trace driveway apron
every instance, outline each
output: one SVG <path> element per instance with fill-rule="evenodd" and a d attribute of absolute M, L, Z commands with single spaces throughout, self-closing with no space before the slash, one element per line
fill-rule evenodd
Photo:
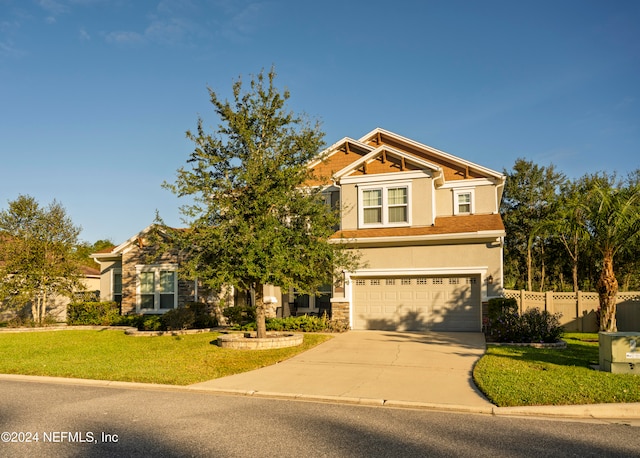
<path fill-rule="evenodd" d="M 434 405 L 465 406 L 471 408 L 489 408 L 493 405 L 479 392 L 472 380 L 473 365 L 484 353 L 486 347 L 483 333 L 440 332 L 350 331 L 336 336 L 332 339 L 310 350 L 280 363 L 253 371 L 191 385 L 195 388 L 273 395 L 315 397 L 405 402 Z"/>

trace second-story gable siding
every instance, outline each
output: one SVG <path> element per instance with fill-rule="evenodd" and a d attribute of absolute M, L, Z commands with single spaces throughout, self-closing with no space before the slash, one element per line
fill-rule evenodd
<path fill-rule="evenodd" d="M 459 191 L 469 190 L 472 195 L 472 213 L 477 214 L 489 214 L 498 212 L 497 201 L 496 186 L 492 184 L 488 184 L 478 185 L 473 183 L 465 184 L 459 182 L 457 187 L 452 187 L 446 186 L 436 190 L 436 208 L 437 216 L 451 216 L 457 213 L 454 208 L 456 204 L 456 192 Z"/>
<path fill-rule="evenodd" d="M 351 230 L 365 227 L 362 218 L 361 206 L 363 205 L 362 196 L 363 189 L 373 189 L 378 188 L 387 190 L 399 187 L 406 187 L 408 194 L 408 222 L 413 226 L 427 226 L 433 224 L 433 189 L 432 178 L 426 176 L 422 178 L 416 178 L 401 180 L 382 180 L 364 183 L 346 183 L 341 186 L 341 221 L 343 230 Z M 385 221 L 383 224 L 392 224 Z"/>

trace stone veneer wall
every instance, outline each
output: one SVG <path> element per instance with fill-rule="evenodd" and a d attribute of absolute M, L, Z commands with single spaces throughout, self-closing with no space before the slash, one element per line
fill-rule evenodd
<path fill-rule="evenodd" d="M 332 320 L 339 321 L 349 324 L 349 302 L 331 302 L 331 316 Z"/>
<path fill-rule="evenodd" d="M 149 262 L 150 255 L 154 254 L 155 250 L 151 247 L 147 246 L 137 246 L 122 254 L 122 315 L 127 314 L 136 313 L 136 304 L 137 296 L 136 292 L 137 282 L 137 276 L 136 265 L 175 264 L 179 263 L 175 254 L 169 253 L 163 254 L 152 262 Z M 178 279 L 178 306 L 182 307 L 188 302 L 193 301 L 195 297 L 195 290 L 193 281 Z M 199 293 L 199 298 L 208 298 L 210 292 L 200 288 Z"/>

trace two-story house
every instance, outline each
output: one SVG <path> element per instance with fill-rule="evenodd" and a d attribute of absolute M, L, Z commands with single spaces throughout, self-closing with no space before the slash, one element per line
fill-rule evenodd
<path fill-rule="evenodd" d="M 326 287 L 325 294 L 311 297 L 280 293 L 279 288 L 269 287 L 265 295 L 276 297 L 279 303 L 273 304 L 279 315 L 329 312 L 333 318 L 347 320 L 353 329 L 433 330 L 480 331 L 482 324 L 482 303 L 501 292 L 504 228 L 499 209 L 505 178 L 502 174 L 385 130 L 376 129 L 359 139 L 345 138 L 329 147 L 318 160 L 310 164 L 315 175 L 324 178 L 308 185 L 322 187 L 330 204 L 341 209 L 341 226 L 332 238 L 337 243 L 347 243 L 361 253 L 362 267 L 353 272 L 345 272 L 335 285 Z M 101 293 L 102 299 L 122 301 L 123 313 L 161 313 L 191 300 L 216 299 L 207 292 L 207 298 L 199 294 L 197 283 L 180 281 L 177 276 L 179 259 L 163 259 L 152 265 L 145 264 L 143 252 L 151 246 L 144 244 L 148 228 L 121 245 L 94 255 L 102 271 Z M 245 299 L 236 292 L 236 299 Z"/>
<path fill-rule="evenodd" d="M 347 318 L 353 329 L 374 329 L 480 331 L 482 324 L 482 302 L 501 293 L 504 227 L 499 212 L 505 178 L 502 174 L 385 130 L 378 128 L 359 139 L 344 138 L 330 147 L 324 160 L 312 164 L 317 175 L 331 178 L 330 182 L 313 183 L 325 188 L 333 203 L 338 202 L 341 209 L 341 228 L 332 238 L 348 243 L 361 252 L 363 267 L 353 272 L 345 272 L 341 285 L 334 289 L 331 300 L 332 316 Z"/>

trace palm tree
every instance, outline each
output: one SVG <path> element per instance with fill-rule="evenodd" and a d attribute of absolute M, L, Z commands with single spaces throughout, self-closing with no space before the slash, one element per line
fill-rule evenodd
<path fill-rule="evenodd" d="M 587 212 L 586 227 L 589 237 L 594 248 L 602 256 L 602 266 L 596 288 L 599 295 L 600 309 L 600 331 L 607 332 L 616 332 L 616 297 L 618 290 L 618 283 L 614 270 L 614 260 L 617 254 L 634 243 L 640 234 L 640 185 L 630 185 L 623 188 L 598 184 L 592 189 L 585 204 Z"/>

